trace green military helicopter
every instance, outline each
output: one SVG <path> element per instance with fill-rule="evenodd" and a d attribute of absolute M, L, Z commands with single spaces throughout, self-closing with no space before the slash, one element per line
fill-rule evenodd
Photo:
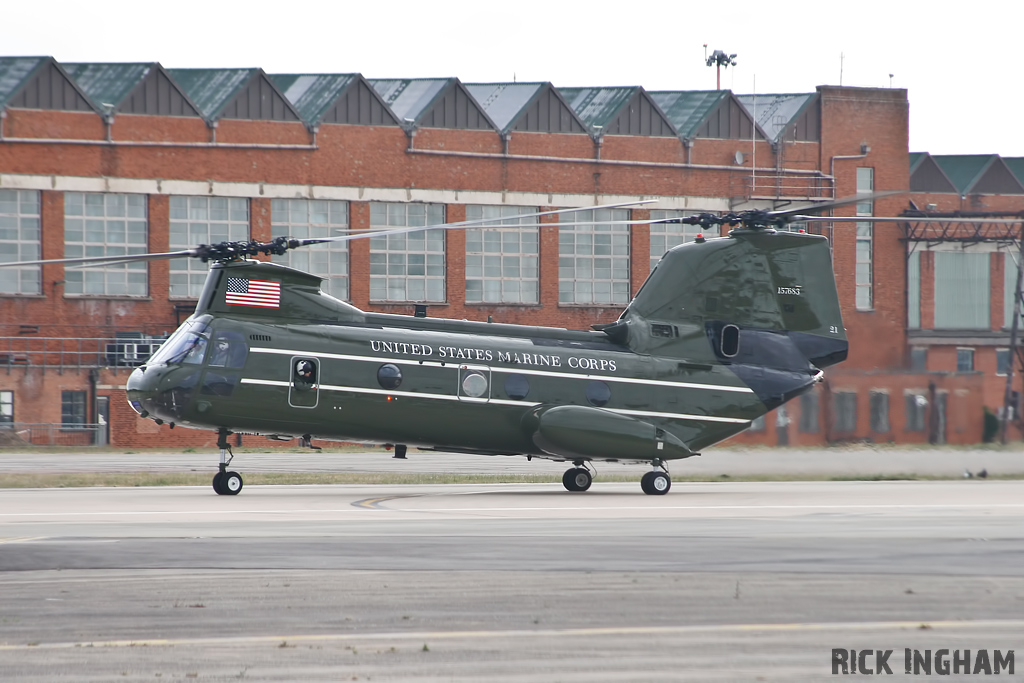
<path fill-rule="evenodd" d="M 223 243 L 163 254 L 59 260 L 77 264 L 196 257 L 212 265 L 194 313 L 127 382 L 127 399 L 138 414 L 162 424 L 217 431 L 221 459 L 212 487 L 220 495 L 239 494 L 243 477 L 228 467 L 233 457 L 227 437 L 233 433 L 261 434 L 273 439 L 299 438 L 310 448 L 314 438 L 394 445 L 398 456 L 408 448 L 489 455 L 522 455 L 572 463 L 562 478 L 567 491 L 585 491 L 592 485 L 592 461 L 650 463 L 640 487 L 649 495 L 667 494 L 672 483 L 665 463 L 690 456 L 747 428 L 754 419 L 815 386 L 825 368 L 846 359 L 848 348 L 826 237 L 783 230 L 790 222 L 822 219 L 802 214 L 806 209 L 697 215 L 668 221 L 704 226 L 734 226 L 727 236 L 684 243 L 667 252 L 616 322 L 587 331 L 365 312 L 322 291 L 320 277 L 281 265 L 247 258 L 324 242 L 394 233 L 362 233 L 335 238 Z M 481 226 L 484 220 L 403 230 L 452 229 Z M 816 211 L 864 199 L 859 197 L 817 206 Z M 535 213 L 539 216 L 629 204 Z"/>

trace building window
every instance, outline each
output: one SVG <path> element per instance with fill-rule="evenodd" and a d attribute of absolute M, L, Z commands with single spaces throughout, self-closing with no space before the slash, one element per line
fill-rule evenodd
<path fill-rule="evenodd" d="M 990 273 L 991 269 L 990 254 L 959 251 L 934 251 L 934 292 L 935 310 L 934 325 L 936 329 L 977 329 L 988 330 L 990 326 Z"/>
<path fill-rule="evenodd" d="M 14 419 L 14 391 L 0 391 L 0 425 L 7 425 L 13 423 Z"/>
<path fill-rule="evenodd" d="M 927 359 L 928 351 L 927 347 L 912 347 L 910 353 L 910 370 L 914 372 L 927 372 Z"/>
<path fill-rule="evenodd" d="M 873 222 L 856 222 L 856 309 L 861 310 L 869 310 L 873 308 L 873 293 L 872 289 L 873 271 Z M 857 194 L 870 193 L 874 192 L 874 168 L 868 167 L 857 167 Z M 856 203 L 856 215 L 861 216 L 869 216 L 873 214 L 874 208 L 873 200 Z"/>
<path fill-rule="evenodd" d="M 925 429 L 925 416 L 928 403 L 926 396 L 920 392 L 910 392 L 905 395 L 906 411 L 906 431 L 911 432 L 923 432 Z"/>
<path fill-rule="evenodd" d="M 957 348 L 957 372 L 970 372 L 974 371 L 974 348 Z"/>
<path fill-rule="evenodd" d="M 40 210 L 40 193 L 36 191 L 16 190 L 0 190 L 0 261 L 13 262 L 37 260 L 41 258 Z M 41 294 L 41 265 L 4 268 L 0 269 L 0 294 Z"/>
<path fill-rule="evenodd" d="M 1004 291 L 1004 318 L 1003 327 L 1009 329 L 1012 327 L 1012 323 L 1014 310 L 1014 301 L 1016 293 L 1016 284 L 1018 268 L 1014 255 L 1007 251 L 1004 255 L 1004 281 L 1003 285 Z"/>
<path fill-rule="evenodd" d="M 247 241 L 249 237 L 249 204 L 248 199 L 192 196 L 175 196 L 170 198 L 169 246 L 171 251 L 190 249 L 202 244 L 212 245 L 227 241 Z M 200 297 L 210 266 L 197 259 L 175 259 L 170 261 L 170 297 L 194 299 Z"/>
<path fill-rule="evenodd" d="M 870 416 L 871 430 L 876 433 L 881 434 L 886 434 L 890 432 L 889 409 L 889 397 L 888 393 L 879 391 L 872 391 L 869 395 Z"/>
<path fill-rule="evenodd" d="M 668 250 L 677 245 L 693 241 L 698 234 L 703 234 L 706 238 L 717 237 L 719 233 L 719 226 L 710 226 L 706 229 L 698 225 L 693 225 L 674 223 L 650 223 L 650 267 L 652 271 L 663 256 Z M 650 216 L 652 220 L 659 220 L 685 217 L 693 214 L 693 211 L 671 210 L 650 210 Z"/>
<path fill-rule="evenodd" d="M 834 426 L 837 432 L 855 432 L 857 423 L 857 397 L 855 392 L 837 392 L 833 394 L 834 420 Z"/>
<path fill-rule="evenodd" d="M 748 431 L 756 433 L 761 433 L 766 431 L 766 419 L 764 415 L 761 415 L 751 421 Z"/>
<path fill-rule="evenodd" d="M 80 427 L 86 423 L 86 391 L 64 390 L 61 395 L 62 425 L 69 428 Z"/>
<path fill-rule="evenodd" d="M 1004 376 L 1008 374 L 1011 368 L 1011 358 L 1009 349 L 996 349 L 996 374 Z"/>
<path fill-rule="evenodd" d="M 799 430 L 803 433 L 814 434 L 819 432 L 819 405 L 818 394 L 814 390 L 801 395 L 800 408 Z"/>
<path fill-rule="evenodd" d="M 921 325 L 920 304 L 920 251 L 915 250 L 909 255 L 907 263 L 907 303 L 908 329 L 920 329 Z"/>
<path fill-rule="evenodd" d="M 471 228 L 466 230 L 466 303 L 517 303 L 536 304 L 539 300 L 539 256 L 538 239 L 539 231 L 537 227 L 515 227 L 524 222 L 535 223 L 536 218 L 524 219 L 516 216 L 536 213 L 536 207 L 524 207 L 467 205 L 466 220 L 494 219 L 494 225 L 513 226 L 505 228 Z"/>
<path fill-rule="evenodd" d="M 147 253 L 148 244 L 147 201 L 146 195 L 83 193 L 67 192 L 65 196 L 65 258 L 77 258 L 95 256 L 127 256 Z M 64 290 L 67 295 L 148 296 L 148 272 L 146 262 L 111 265 L 95 265 L 84 268 L 66 268 Z"/>
<path fill-rule="evenodd" d="M 385 302 L 442 302 L 446 300 L 445 281 L 445 230 L 424 230 L 370 238 L 370 300 Z M 444 205 L 428 204 L 378 203 L 371 203 L 371 228 L 377 230 L 392 228 L 438 225 L 444 223 Z"/>
<path fill-rule="evenodd" d="M 292 199 L 274 199 L 272 203 L 271 229 L 274 235 L 285 235 L 299 239 L 339 237 L 347 233 L 349 205 L 344 201 Z M 274 255 L 271 261 L 324 277 L 323 290 L 339 299 L 346 300 L 349 296 L 349 253 L 347 240 L 308 246 L 296 251 L 290 251 L 283 255 Z"/>
<path fill-rule="evenodd" d="M 598 209 L 578 212 L 562 216 L 559 232 L 559 304 L 627 304 L 629 299 L 629 230 L 626 224 L 630 213 L 623 209 Z"/>

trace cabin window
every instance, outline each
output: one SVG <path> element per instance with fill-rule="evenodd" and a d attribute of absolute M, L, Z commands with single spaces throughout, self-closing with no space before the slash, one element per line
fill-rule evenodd
<path fill-rule="evenodd" d="M 723 356 L 732 358 L 737 355 L 739 349 L 740 339 L 740 335 L 739 328 L 735 325 L 727 325 L 722 328 L 721 337 L 721 351 Z"/>
<path fill-rule="evenodd" d="M 318 376 L 318 370 L 316 361 L 312 359 L 297 359 L 294 364 L 294 382 L 297 387 L 311 387 L 317 384 Z"/>
<path fill-rule="evenodd" d="M 348 233 L 349 202 L 334 200 L 274 199 L 271 203 L 271 230 L 273 235 L 288 235 L 295 238 L 307 239 L 338 237 Z M 340 300 L 348 300 L 349 262 L 348 241 L 339 241 L 312 245 L 280 255 L 273 255 L 271 261 L 324 277 L 322 290 Z"/>
<path fill-rule="evenodd" d="M 588 383 L 586 390 L 586 398 L 591 404 L 597 407 L 603 407 L 609 402 L 611 394 L 609 387 L 605 382 L 598 380 L 594 380 Z"/>
<path fill-rule="evenodd" d="M 221 331 L 215 337 L 210 355 L 209 365 L 215 367 L 242 368 L 245 364 L 248 351 L 248 346 L 241 333 L 230 331 Z"/>
<path fill-rule="evenodd" d="M 170 196 L 169 246 L 171 251 L 190 249 L 200 244 L 216 244 L 226 241 L 245 241 L 249 239 L 249 199 L 199 196 Z M 209 265 L 197 259 L 174 259 L 169 262 L 169 296 L 173 299 L 198 299 L 202 293 L 209 269 Z"/>
<path fill-rule="evenodd" d="M 206 346 L 207 339 L 205 335 L 208 325 L 200 322 L 187 322 L 170 336 L 147 361 L 148 365 L 179 363 L 197 364 L 202 362 Z"/>
<path fill-rule="evenodd" d="M 536 213 L 537 207 L 467 205 L 466 220 L 494 219 L 487 225 L 503 226 L 466 229 L 466 303 L 513 303 L 536 304 L 538 300 L 539 264 L 538 229 L 535 218 L 518 218 L 523 214 Z M 519 225 L 533 222 L 533 227 Z"/>
<path fill-rule="evenodd" d="M 652 337 L 658 337 L 669 338 L 673 337 L 673 329 L 671 325 L 659 324 L 651 324 L 651 333 Z"/>
<path fill-rule="evenodd" d="M 377 374 L 378 382 L 382 388 L 391 390 L 396 389 L 401 385 L 402 379 L 402 372 L 398 366 L 390 363 L 379 366 Z"/>
<path fill-rule="evenodd" d="M 41 250 L 40 211 L 40 195 L 39 191 L 0 189 L 0 253 L 5 261 L 11 262 L 36 260 L 40 258 Z M 0 294 L 41 294 L 41 265 L 10 267 L 0 270 Z M 68 269 L 65 273 L 71 273 L 73 269 Z"/>
<path fill-rule="evenodd" d="M 65 258 L 79 258 L 89 256 L 128 256 L 146 253 L 148 245 L 147 199 L 145 195 L 128 194 L 78 193 L 65 193 Z M 143 262 L 116 265 L 94 264 L 87 267 L 66 269 L 64 291 L 69 295 L 148 296 L 147 264 Z M 206 264 L 201 264 L 204 272 L 209 269 Z"/>
<path fill-rule="evenodd" d="M 488 390 L 488 380 L 482 373 L 475 371 L 467 371 L 462 378 L 462 389 L 465 396 L 476 398 L 484 396 Z"/>
<path fill-rule="evenodd" d="M 505 381 L 505 390 L 508 397 L 514 400 L 522 400 L 527 397 L 530 388 L 528 380 L 526 376 L 518 374 L 510 374 Z"/>

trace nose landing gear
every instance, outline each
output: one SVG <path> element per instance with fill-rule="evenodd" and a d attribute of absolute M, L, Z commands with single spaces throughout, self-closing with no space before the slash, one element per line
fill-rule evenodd
<path fill-rule="evenodd" d="M 236 495 L 242 490 L 243 484 L 242 478 L 237 472 L 227 471 L 227 467 L 233 459 L 230 444 L 226 441 L 229 433 L 226 429 L 220 429 L 218 433 L 218 446 L 220 450 L 219 472 L 214 476 L 212 484 L 215 492 L 219 495 Z"/>

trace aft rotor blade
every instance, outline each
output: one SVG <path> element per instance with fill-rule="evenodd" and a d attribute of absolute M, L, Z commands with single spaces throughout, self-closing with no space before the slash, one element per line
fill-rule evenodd
<path fill-rule="evenodd" d="M 324 243 L 348 241 L 389 235 L 393 235 L 437 229 L 449 230 L 479 227 L 526 227 L 522 225 L 485 225 L 496 221 L 538 217 L 585 211 L 626 207 L 654 203 L 659 200 L 651 199 L 584 207 L 580 207 L 537 212 L 508 217 L 476 219 L 468 221 L 382 230 L 374 230 L 327 238 L 310 238 L 293 240 L 296 246 L 304 246 Z M 558 224 L 537 224 L 548 226 Z"/>
<path fill-rule="evenodd" d="M 831 201 L 812 205 L 766 212 L 770 217 L 783 217 L 788 218 L 792 215 L 797 214 L 815 213 L 839 207 L 857 203 L 874 201 L 883 198 L 906 193 L 906 191 L 899 190 L 883 191 L 872 193 L 862 193 Z"/>
<path fill-rule="evenodd" d="M 77 258 L 53 259 L 0 263 L 0 268 L 5 267 L 58 264 L 75 264 L 81 267 L 86 267 L 91 264 L 108 265 L 159 260 L 163 260 L 197 256 L 196 250 L 184 250 L 175 252 L 156 253 L 132 255 L 85 257 Z"/>
<path fill-rule="evenodd" d="M 992 218 L 958 218 L 924 217 L 919 216 L 911 217 L 901 217 L 851 216 L 797 216 L 792 217 L 791 222 L 895 222 L 899 223 L 910 222 L 953 223 L 978 224 L 1021 224 L 1024 219 Z"/>

